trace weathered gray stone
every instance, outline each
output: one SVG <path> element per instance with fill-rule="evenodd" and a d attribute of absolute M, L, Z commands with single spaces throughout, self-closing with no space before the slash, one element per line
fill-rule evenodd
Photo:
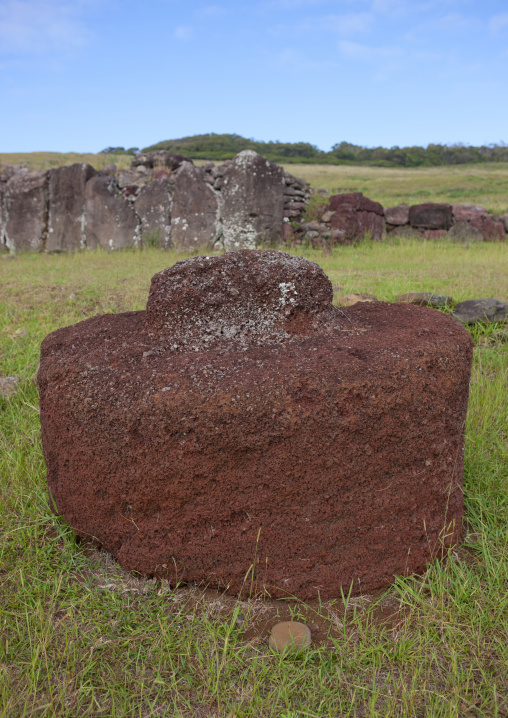
<path fill-rule="evenodd" d="M 205 172 L 202 167 L 198 167 L 186 162 L 178 170 L 175 177 L 171 218 L 171 240 L 174 247 L 191 251 L 198 248 L 211 248 L 220 239 L 221 229 L 219 217 L 219 203 L 217 195 L 209 183 L 205 182 Z"/>
<path fill-rule="evenodd" d="M 171 188 L 166 176 L 141 187 L 134 203 L 134 207 L 141 223 L 141 240 L 143 244 L 150 244 L 166 248 L 171 246 L 171 213 L 172 201 Z"/>
<path fill-rule="evenodd" d="M 283 168 L 269 161 L 252 150 L 245 150 L 237 155 L 233 162 L 226 167 L 222 180 L 222 211 L 224 247 L 229 250 L 240 248 L 254 248 L 263 243 L 270 245 L 281 241 L 283 233 L 284 199 L 285 184 Z"/>
<path fill-rule="evenodd" d="M 159 150 L 151 152 L 138 154 L 131 162 L 131 168 L 137 168 L 144 167 L 150 169 L 154 169 L 164 167 L 168 168 L 172 171 L 176 170 L 184 163 L 188 163 L 193 164 L 191 159 L 183 155 L 162 150 Z"/>
<path fill-rule="evenodd" d="M 6 244 L 9 249 L 18 251 L 31 250 L 42 251 L 44 247 L 47 235 L 48 211 L 48 171 L 34 171 L 32 172 L 19 172 L 13 175 L 6 185 L 4 201 L 5 213 L 5 224 L 4 233 Z"/>
<path fill-rule="evenodd" d="M 75 164 L 73 165 L 50 170 L 49 175 L 49 209 L 48 232 L 46 244 L 46 251 L 50 252 L 79 250 L 85 246 L 85 188 L 87 181 L 96 174 L 94 168 L 87 164 Z"/>
<path fill-rule="evenodd" d="M 459 221 L 454 225 L 452 226 L 448 233 L 449 238 L 453 241 L 458 242 L 474 242 L 483 241 L 483 233 L 468 221 Z"/>
<path fill-rule="evenodd" d="M 14 376 L 10 376 L 8 377 L 0 377 L 0 396 L 5 398 L 9 398 L 15 396 L 18 390 L 19 378 Z"/>
<path fill-rule="evenodd" d="M 114 179 L 106 176 L 94 176 L 86 183 L 85 194 L 85 230 L 86 248 L 93 249 L 99 247 L 112 250 L 136 246 L 139 240 L 139 223 L 131 203 L 118 194 L 118 187 Z"/>
<path fill-rule="evenodd" d="M 466 324 L 472 324 L 482 322 L 486 323 L 503 322 L 508 321 L 508 303 L 495 298 L 487 298 L 483 299 L 479 299 L 467 300 L 459 303 L 455 306 L 454 317 Z"/>
<path fill-rule="evenodd" d="M 504 215 L 501 218 L 505 227 L 506 232 L 508 232 L 508 213 Z"/>
<path fill-rule="evenodd" d="M 385 219 L 388 224 L 398 226 L 407 225 L 409 222 L 409 206 L 406 204 L 398 204 L 400 205 L 385 208 L 384 213 Z"/>

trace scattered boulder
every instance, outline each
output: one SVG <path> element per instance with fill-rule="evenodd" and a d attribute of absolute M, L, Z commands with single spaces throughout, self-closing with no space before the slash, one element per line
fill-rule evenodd
<path fill-rule="evenodd" d="M 299 622 L 291 621 L 275 624 L 271 632 L 268 643 L 272 649 L 282 653 L 288 650 L 296 651 L 303 650 L 311 645 L 311 634 L 310 629 L 306 625 Z"/>
<path fill-rule="evenodd" d="M 495 298 L 488 298 L 484 299 L 479 299 L 467 300 L 459 303 L 455 306 L 454 317 L 463 323 L 468 324 L 503 322 L 508 321 L 508 303 Z"/>
<path fill-rule="evenodd" d="M 503 222 L 506 231 L 508 234 L 508 214 L 506 214 L 502 216 L 501 219 Z"/>
<path fill-rule="evenodd" d="M 409 221 L 411 226 L 415 228 L 421 228 L 427 230 L 447 230 L 454 224 L 453 210 L 451 205 L 435 203 L 424 203 L 417 205 L 411 206 L 409 210 Z"/>
<path fill-rule="evenodd" d="M 342 306 L 348 307 L 353 305 L 359 302 L 370 302 L 377 301 L 377 298 L 373 295 L 369 293 L 349 293 L 338 297 L 338 303 Z"/>
<path fill-rule="evenodd" d="M 75 251 L 85 247 L 85 188 L 87 181 L 96 174 L 94 168 L 87 164 L 74 164 L 70 166 L 57 168 L 49 171 L 49 209 L 48 232 L 45 250 L 49 252 L 64 251 Z"/>
<path fill-rule="evenodd" d="M 4 192 L 4 234 L 7 247 L 12 250 L 21 251 L 33 250 L 38 251 L 44 251 L 48 227 L 48 171 L 28 171 L 14 173 L 6 184 Z"/>
<path fill-rule="evenodd" d="M 137 196 L 134 201 L 134 209 L 141 223 L 141 239 L 142 243 L 166 248 L 171 246 L 171 220 L 172 198 L 172 189 L 167 177 L 163 177 L 141 187 Z"/>
<path fill-rule="evenodd" d="M 459 220 L 455 223 L 448 232 L 449 239 L 455 242 L 461 242 L 466 243 L 483 241 L 484 238 L 482 232 L 474 226 L 471 222 Z"/>
<path fill-rule="evenodd" d="M 11 398 L 17 394 L 19 382 L 19 378 L 14 376 L 8 377 L 0 377 L 0 395 L 4 398 Z"/>
<path fill-rule="evenodd" d="M 205 170 L 190 163 L 183 163 L 176 173 L 173 193 L 172 212 L 171 240 L 174 247 L 190 251 L 197 249 L 212 248 L 220 238 L 221 232 L 218 197 L 211 185 L 205 181 Z"/>
<path fill-rule="evenodd" d="M 384 214 L 386 223 L 393 226 L 401 226 L 409 224 L 409 206 L 406 204 L 398 204 L 400 205 L 384 208 Z"/>
<path fill-rule="evenodd" d="M 392 583 L 395 575 L 423 571 L 430 560 L 458 543 L 461 535 L 464 429 L 472 355 L 472 339 L 459 323 L 438 312 L 411 305 L 364 301 L 343 310 L 332 306 L 332 286 L 318 265 L 281 252 L 242 250 L 217 257 L 198 257 L 180 262 L 154 276 L 146 311 L 98 316 L 49 334 L 42 343 L 39 374 L 42 438 L 49 488 L 57 509 L 81 537 L 92 537 L 129 569 L 175 583 L 193 580 L 238 593 L 256 556 L 252 585 L 253 594 L 265 590 L 274 596 L 330 599 L 345 591 L 363 592 Z"/>
<path fill-rule="evenodd" d="M 85 241 L 87 249 L 95 249 L 99 247 L 104 249 L 113 250 L 132 247 L 137 245 L 139 240 L 139 224 L 131 202 L 119 195 L 117 185 L 112 177 L 96 175 L 86 183 L 85 192 Z"/>
<path fill-rule="evenodd" d="M 251 150 L 244 150 L 238 154 L 232 162 L 226 165 L 222 179 L 221 200 L 221 210 L 223 226 L 223 241 L 225 249 L 230 250 L 242 247 L 254 248 L 262 244 L 272 245 L 281 241 L 283 234 L 284 204 L 284 193 L 286 186 L 283 168 Z"/>
<path fill-rule="evenodd" d="M 443 309 L 453 305 L 453 298 L 448 296 L 439 294 L 424 292 L 416 292 L 412 293 L 407 293 L 396 296 L 395 302 L 414 304 L 414 305 L 431 307 Z"/>

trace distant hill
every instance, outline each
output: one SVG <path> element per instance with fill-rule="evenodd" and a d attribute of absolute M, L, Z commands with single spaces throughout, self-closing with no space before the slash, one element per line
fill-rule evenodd
<path fill-rule="evenodd" d="M 218 161 L 230 159 L 242 150 L 251 149 L 277 163 L 320 164 L 360 164 L 390 167 L 407 167 L 453 165 L 471 163 L 508 161 L 508 147 L 504 144 L 475 147 L 461 144 L 447 145 L 431 144 L 424 148 L 419 146 L 386 148 L 380 147 L 370 148 L 343 142 L 335 144 L 329 152 L 322 151 L 314 145 L 305 142 L 287 143 L 276 141 L 265 142 L 248 139 L 236 134 L 218 134 L 210 133 L 159 142 L 143 149 L 144 152 L 162 149 L 182 154 L 191 158 Z"/>

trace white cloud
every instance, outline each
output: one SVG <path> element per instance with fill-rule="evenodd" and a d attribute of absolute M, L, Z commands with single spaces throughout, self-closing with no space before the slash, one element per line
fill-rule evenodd
<path fill-rule="evenodd" d="M 174 37 L 180 40 L 186 41 L 191 39 L 193 35 L 192 27 L 180 25 L 175 29 L 174 33 Z"/>
<path fill-rule="evenodd" d="M 504 30 L 504 29 L 508 28 L 508 13 L 504 13 L 493 16 L 490 21 L 489 24 L 490 29 L 493 34 L 497 34 Z"/>
<path fill-rule="evenodd" d="M 88 34 L 80 15 L 85 2 L 67 2 L 63 0 L 1 0 L 0 5 L 0 52 L 4 54 L 37 54 L 42 52 L 66 50 L 87 44 Z"/>
<path fill-rule="evenodd" d="M 320 30 L 318 31 L 328 30 L 345 37 L 355 34 L 368 32 L 373 26 L 375 19 L 374 14 L 367 12 L 361 13 L 352 13 L 328 15 L 314 20 L 307 20 L 302 27 L 305 30 Z"/>
<path fill-rule="evenodd" d="M 389 61 L 401 58 L 404 53 L 401 47 L 395 46 L 374 47 L 349 41 L 339 41 L 338 46 L 342 55 L 348 59 L 369 62 Z"/>
<path fill-rule="evenodd" d="M 289 70 L 298 73 L 299 71 L 318 70 L 335 66 L 337 64 L 330 61 L 316 61 L 308 57 L 300 51 L 290 48 L 286 48 L 280 52 L 269 56 L 269 65 L 273 68 L 279 70 Z"/>
<path fill-rule="evenodd" d="M 209 5 L 202 8 L 196 12 L 196 16 L 200 19 L 204 19 L 212 17 L 217 17 L 225 13 L 225 9 L 221 6 L 215 5 Z"/>

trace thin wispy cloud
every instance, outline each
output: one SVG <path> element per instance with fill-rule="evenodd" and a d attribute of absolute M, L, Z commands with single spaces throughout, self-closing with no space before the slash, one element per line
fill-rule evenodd
<path fill-rule="evenodd" d="M 340 36 L 345 37 L 368 32 L 373 28 L 375 21 L 374 13 L 364 12 L 362 13 L 356 13 L 334 14 L 305 20 L 299 27 L 300 31 L 309 32 L 316 31 L 320 32 L 327 31 L 332 32 Z"/>
<path fill-rule="evenodd" d="M 179 40 L 186 41 L 190 40 L 193 36 L 193 32 L 192 28 L 188 26 L 181 25 L 176 27 L 174 33 L 174 37 Z"/>
<path fill-rule="evenodd" d="M 217 5 L 208 5 L 196 11 L 196 17 L 199 19 L 205 19 L 209 18 L 218 17 L 225 13 L 225 8 L 221 6 Z"/>
<path fill-rule="evenodd" d="M 400 59 L 404 53 L 403 49 L 397 46 L 389 46 L 375 47 L 350 41 L 338 41 L 339 50 L 344 57 L 348 59 L 370 63 L 375 62 Z"/>
<path fill-rule="evenodd" d="M 495 35 L 499 34 L 503 31 L 508 30 L 508 13 L 503 13 L 494 16 L 490 19 L 489 26 L 491 32 Z"/>
<path fill-rule="evenodd" d="M 77 2 L 62 2 L 58 0 L 5 0 L 0 3 L 0 54 L 34 54 L 66 50 L 86 45 L 89 39 L 89 34 L 82 16 L 83 3 Z"/>

